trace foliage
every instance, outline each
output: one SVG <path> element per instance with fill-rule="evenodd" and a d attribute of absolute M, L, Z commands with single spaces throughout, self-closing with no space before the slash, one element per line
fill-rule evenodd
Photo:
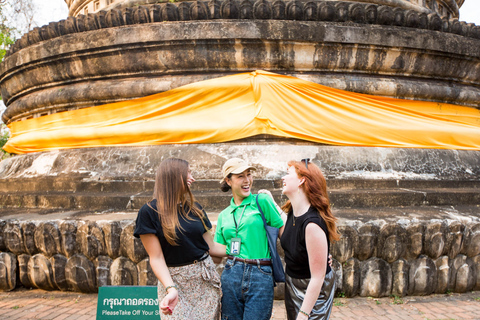
<path fill-rule="evenodd" d="M 1 151 L 0 156 L 0 160 L 4 159 L 10 156 L 11 155 L 2 149 L 3 147 L 6 143 L 9 137 L 9 132 L 4 124 L 1 124 L 0 137 L 0 149 Z"/>

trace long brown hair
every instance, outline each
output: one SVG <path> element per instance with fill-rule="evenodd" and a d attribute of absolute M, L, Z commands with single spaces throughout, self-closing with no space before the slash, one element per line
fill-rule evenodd
<path fill-rule="evenodd" d="M 308 200 L 313 207 L 316 208 L 320 215 L 326 223 L 329 235 L 329 241 L 336 241 L 340 239 L 336 225 L 337 218 L 332 214 L 327 189 L 326 180 L 318 166 L 311 162 L 308 163 L 308 170 L 304 162 L 294 161 L 293 160 L 288 162 L 288 167 L 293 166 L 299 178 L 304 177 L 305 181 L 301 186 L 306 195 Z M 282 208 L 285 212 L 292 214 L 292 206 L 289 199 Z"/>
<path fill-rule="evenodd" d="M 158 212 L 165 238 L 172 245 L 177 245 L 177 235 L 176 230 L 183 231 L 179 221 L 179 213 L 185 220 L 193 220 L 191 215 L 199 217 L 205 227 L 208 231 L 204 221 L 204 214 L 195 204 L 195 199 L 188 186 L 187 182 L 189 163 L 182 159 L 170 158 L 161 162 L 157 170 L 154 189 L 153 198 L 157 200 L 156 211 Z M 155 210 L 150 202 L 148 205 Z"/>

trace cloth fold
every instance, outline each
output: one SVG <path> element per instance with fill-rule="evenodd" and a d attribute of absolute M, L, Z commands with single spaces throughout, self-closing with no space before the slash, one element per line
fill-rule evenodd
<path fill-rule="evenodd" d="M 22 153 L 74 148 L 171 144 L 220 143 L 265 134 L 281 137 L 301 139 L 323 144 L 355 146 L 421 148 L 480 150 L 480 110 L 449 104 L 397 99 L 354 93 L 331 88 L 293 77 L 258 70 L 253 72 L 234 75 L 198 82 L 148 97 L 59 113 L 9 124 L 12 135 L 3 149 L 11 153 Z"/>

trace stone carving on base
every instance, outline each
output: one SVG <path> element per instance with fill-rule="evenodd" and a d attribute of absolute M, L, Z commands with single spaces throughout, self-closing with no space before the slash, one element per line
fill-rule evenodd
<path fill-rule="evenodd" d="M 450 261 L 449 260 L 448 256 L 442 256 L 437 259 L 436 259 L 435 263 L 437 270 L 437 282 L 435 290 L 435 293 L 442 294 L 447 292 L 451 275 Z"/>
<path fill-rule="evenodd" d="M 432 259 L 425 255 L 421 255 L 418 259 L 414 260 L 410 263 L 409 278 L 409 282 L 408 295 L 418 295 L 422 296 L 431 294 L 435 291 L 435 287 L 437 283 L 437 269 L 435 264 Z"/>
<path fill-rule="evenodd" d="M 446 242 L 446 238 L 445 233 L 446 235 L 447 226 L 444 221 L 435 221 L 427 225 L 425 232 L 425 252 L 431 259 L 436 259 L 442 255 L 444 251 Z"/>
<path fill-rule="evenodd" d="M 7 250 L 17 255 L 21 254 L 26 253 L 24 243 L 23 236 L 23 232 L 20 225 L 17 221 L 8 221 L 4 230 L 5 244 Z"/>
<path fill-rule="evenodd" d="M 96 280 L 96 276 L 94 264 L 88 259 L 84 255 L 78 254 L 73 256 L 68 259 L 65 268 L 65 274 L 68 285 L 75 291 L 87 293 L 93 293 L 98 291 Z"/>
<path fill-rule="evenodd" d="M 125 226 L 121 232 L 120 243 L 120 251 L 122 256 L 127 257 L 135 263 L 139 263 L 142 260 L 147 257 L 147 253 L 140 239 L 134 237 L 133 232 L 135 227 L 135 223 L 133 222 Z"/>
<path fill-rule="evenodd" d="M 148 257 L 137 264 L 139 280 L 139 285 L 141 286 L 150 285 L 157 285 L 158 281 L 151 267 Z"/>
<path fill-rule="evenodd" d="M 112 285 L 138 285 L 138 272 L 136 264 L 129 259 L 125 257 L 120 257 L 115 259 L 112 264 L 110 270 L 110 281 Z"/>
<path fill-rule="evenodd" d="M 402 297 L 408 295 L 409 275 L 409 269 L 410 267 L 407 261 L 403 259 L 399 259 L 392 264 L 392 275 L 393 279 L 392 288 L 392 295 L 398 296 Z"/>
<path fill-rule="evenodd" d="M 356 229 L 350 226 L 338 226 L 338 231 L 341 236 L 340 240 L 335 242 L 331 244 L 331 254 L 337 258 L 338 262 L 343 263 L 354 256 L 355 251 L 355 247 L 358 243 L 358 233 Z"/>
<path fill-rule="evenodd" d="M 343 264 L 343 286 L 342 290 L 346 297 L 353 297 L 358 295 L 360 284 L 360 261 L 355 258 L 351 258 Z"/>
<path fill-rule="evenodd" d="M 97 256 L 106 254 L 105 243 L 103 231 L 95 222 L 90 221 L 84 222 L 78 227 L 77 232 L 77 242 L 79 246 L 80 251 L 89 259 L 93 261 Z"/>
<path fill-rule="evenodd" d="M 16 273 L 17 259 L 15 254 L 11 253 L 4 252 L 0 252 L 0 291 L 10 291 L 16 288 Z"/>
<path fill-rule="evenodd" d="M 78 248 L 77 239 L 77 225 L 76 221 L 67 220 L 61 222 L 59 226 L 59 230 L 61 235 L 61 250 L 62 254 L 68 258 L 79 252 Z"/>
<path fill-rule="evenodd" d="M 362 245 L 357 245 L 356 256 L 358 259 L 363 261 L 376 256 L 377 242 L 380 230 L 378 226 L 371 224 L 364 224 L 358 228 L 358 243 Z"/>
<path fill-rule="evenodd" d="M 21 223 L 21 227 L 23 231 L 24 244 L 25 246 L 26 253 L 30 255 L 34 255 L 39 252 L 35 243 L 35 237 L 34 237 L 37 227 L 35 223 L 30 221 L 26 221 Z"/>
<path fill-rule="evenodd" d="M 61 253 L 61 237 L 56 223 L 52 222 L 41 222 L 35 232 L 35 243 L 37 247 L 45 256 L 50 257 L 58 253 Z"/>
<path fill-rule="evenodd" d="M 57 288 L 62 291 L 66 291 L 70 289 L 70 288 L 66 279 L 65 271 L 66 267 L 66 264 L 68 260 L 66 257 L 60 254 L 55 254 L 54 256 L 50 258 L 50 261 L 52 265 L 53 271 L 53 277 L 54 283 L 56 287 Z"/>
<path fill-rule="evenodd" d="M 31 281 L 34 287 L 45 290 L 53 290 L 57 287 L 54 285 L 53 270 L 52 265 L 50 261 L 47 257 L 42 254 L 37 254 L 32 256 L 28 263 L 28 273 Z"/>
<path fill-rule="evenodd" d="M 26 288 L 31 288 L 33 287 L 33 283 L 31 282 L 28 270 L 28 264 L 31 258 L 31 256 L 27 254 L 22 254 L 18 256 L 17 255 L 18 263 L 19 279 L 18 279 L 22 285 Z"/>
<path fill-rule="evenodd" d="M 108 256 L 100 256 L 96 258 L 94 262 L 96 274 L 97 283 L 98 287 L 106 286 L 111 285 L 110 276 L 110 269 L 113 262 L 113 260 Z"/>
<path fill-rule="evenodd" d="M 103 224 L 102 228 L 104 235 L 106 247 L 106 252 L 111 259 L 117 259 L 120 255 L 120 237 L 122 232 L 122 228 L 119 221 L 113 221 Z"/>
<path fill-rule="evenodd" d="M 376 298 L 389 296 L 392 291 L 392 270 L 389 264 L 384 260 L 377 258 L 372 258 L 361 263 L 360 288 L 360 296 L 365 297 L 374 297 Z"/>

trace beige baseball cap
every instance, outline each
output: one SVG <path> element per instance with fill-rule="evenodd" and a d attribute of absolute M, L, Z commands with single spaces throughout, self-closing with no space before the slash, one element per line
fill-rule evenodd
<path fill-rule="evenodd" d="M 222 168 L 222 172 L 223 178 L 221 181 L 222 183 L 226 177 L 230 174 L 239 174 L 243 172 L 248 169 L 256 170 L 256 168 L 247 164 L 248 163 L 244 160 L 239 158 L 233 158 L 226 161 Z"/>

